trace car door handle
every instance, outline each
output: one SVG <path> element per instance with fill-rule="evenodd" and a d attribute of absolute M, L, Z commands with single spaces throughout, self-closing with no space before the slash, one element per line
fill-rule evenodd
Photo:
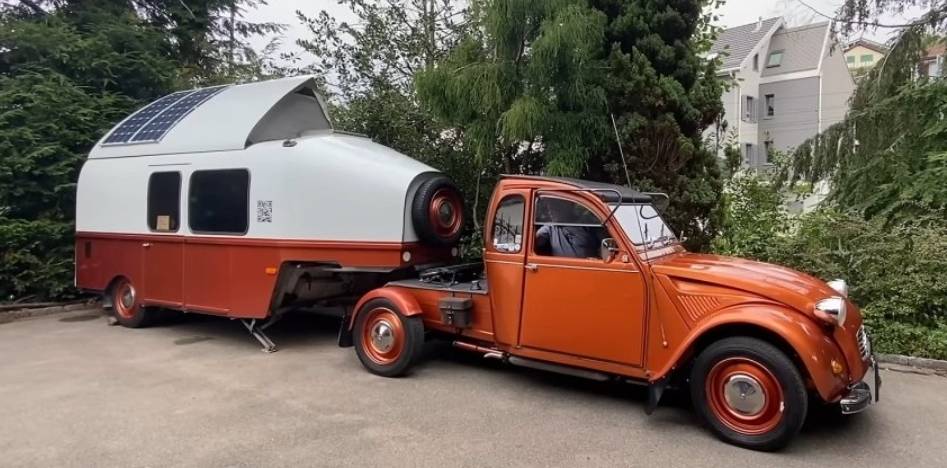
<path fill-rule="evenodd" d="M 525 266 L 526 269 L 530 271 L 534 272 L 538 271 L 539 267 L 537 264 L 531 263 L 527 263 Z"/>
<path fill-rule="evenodd" d="M 151 243 L 147 243 L 147 242 L 145 243 L 141 243 L 142 247 L 146 248 L 150 248 L 151 247 Z"/>

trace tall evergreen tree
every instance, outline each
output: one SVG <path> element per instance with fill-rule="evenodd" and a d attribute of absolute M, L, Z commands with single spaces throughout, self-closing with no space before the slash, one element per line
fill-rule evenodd
<path fill-rule="evenodd" d="M 474 28 L 450 55 L 418 76 L 418 90 L 425 104 L 439 116 L 466 133 L 466 143 L 483 159 L 499 160 L 504 171 L 588 177 L 668 193 L 673 201 L 667 217 L 693 248 L 706 249 L 720 222 L 721 175 L 716 157 L 702 146 L 701 133 L 722 111 L 722 83 L 716 79 L 715 63 L 700 56 L 709 49 L 711 34 L 709 2 L 700 0 L 481 0 L 472 2 Z M 618 143 L 610 118 L 617 123 Z M 623 160 L 619 142 L 628 161 Z"/>
<path fill-rule="evenodd" d="M 580 176 L 584 173 L 590 150 L 605 124 L 604 98 L 596 81 L 601 79 L 601 68 L 596 60 L 602 43 L 604 17 L 590 9 L 580 0 L 535 1 L 523 0 L 473 2 L 473 19 L 478 28 L 470 33 L 446 59 L 430 67 L 418 75 L 418 90 L 426 106 L 448 123 L 462 130 L 466 136 L 465 143 L 473 148 L 478 159 L 482 162 L 498 156 L 505 172 L 544 172 L 555 175 Z M 535 154 L 544 156 L 537 160 Z"/>
<path fill-rule="evenodd" d="M 590 0 L 591 6 L 607 16 L 605 39 L 607 76 L 604 87 L 609 111 L 616 120 L 618 137 L 625 155 L 625 163 L 616 145 L 608 145 L 593 157 L 589 173 L 590 177 L 625 184 L 630 177 L 630 184 L 641 189 L 667 192 L 672 203 L 665 217 L 692 248 L 706 249 L 719 227 L 722 186 L 720 167 L 716 157 L 702 143 L 701 134 L 723 111 L 721 97 L 723 85 L 716 77 L 715 63 L 701 57 L 711 44 L 711 2 L 700 0 Z"/>
<path fill-rule="evenodd" d="M 169 35 L 169 42 L 174 49 L 174 56 L 180 67 L 182 75 L 191 85 L 200 85 L 234 81 L 255 76 L 258 70 L 254 68 L 259 59 L 259 53 L 248 43 L 251 37 L 278 34 L 284 29 L 284 25 L 268 22 L 255 22 L 247 19 L 247 11 L 266 4 L 266 0 L 130 0 L 152 25 Z"/>

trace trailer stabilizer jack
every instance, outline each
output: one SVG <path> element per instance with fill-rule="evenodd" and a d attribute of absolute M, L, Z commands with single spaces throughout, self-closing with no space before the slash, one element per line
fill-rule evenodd
<path fill-rule="evenodd" d="M 249 332 L 262 346 L 262 351 L 266 353 L 272 353 L 278 351 L 277 347 L 263 331 L 266 325 L 258 326 L 256 319 L 247 320 L 242 318 L 241 322 Z"/>

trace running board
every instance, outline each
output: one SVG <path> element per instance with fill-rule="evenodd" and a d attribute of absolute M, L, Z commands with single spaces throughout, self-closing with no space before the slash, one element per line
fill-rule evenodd
<path fill-rule="evenodd" d="M 242 319 L 240 321 L 254 338 L 262 345 L 262 351 L 266 353 L 272 353 L 278 350 L 277 346 L 275 345 L 263 331 L 269 324 L 269 323 L 257 327 L 257 319 L 252 319 L 250 320 Z"/>
<path fill-rule="evenodd" d="M 509 363 L 517 366 L 552 372 L 602 382 L 612 380 L 608 374 L 565 366 L 524 358 L 514 356 L 510 356 L 507 360 Z"/>

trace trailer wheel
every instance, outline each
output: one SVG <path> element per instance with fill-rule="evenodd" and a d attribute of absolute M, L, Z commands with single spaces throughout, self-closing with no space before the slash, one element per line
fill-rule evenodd
<path fill-rule="evenodd" d="M 449 247 L 456 245 L 460 238 L 463 224 L 463 200 L 457 187 L 446 176 L 438 175 L 425 181 L 419 186 L 412 204 L 412 222 L 419 237 L 422 241 L 437 246 Z"/>
<path fill-rule="evenodd" d="M 784 447 L 801 429 L 807 414 L 808 398 L 804 381 L 799 371 L 788 356 L 770 343 L 750 337 L 732 337 L 712 344 L 699 354 L 691 370 L 690 387 L 694 407 L 711 430 L 723 441 L 750 449 L 771 451 Z"/>
<path fill-rule="evenodd" d="M 358 312 L 354 329 L 354 344 L 359 360 L 372 373 L 386 377 L 395 377 L 404 375 L 417 360 L 423 348 L 424 330 L 420 317 L 405 317 L 394 304 L 386 299 L 375 299 L 366 303 Z"/>
<path fill-rule="evenodd" d="M 111 309 L 117 321 L 123 326 L 130 328 L 138 328 L 146 326 L 152 321 L 154 313 L 140 304 L 136 289 L 128 279 L 120 277 L 110 290 Z"/>

